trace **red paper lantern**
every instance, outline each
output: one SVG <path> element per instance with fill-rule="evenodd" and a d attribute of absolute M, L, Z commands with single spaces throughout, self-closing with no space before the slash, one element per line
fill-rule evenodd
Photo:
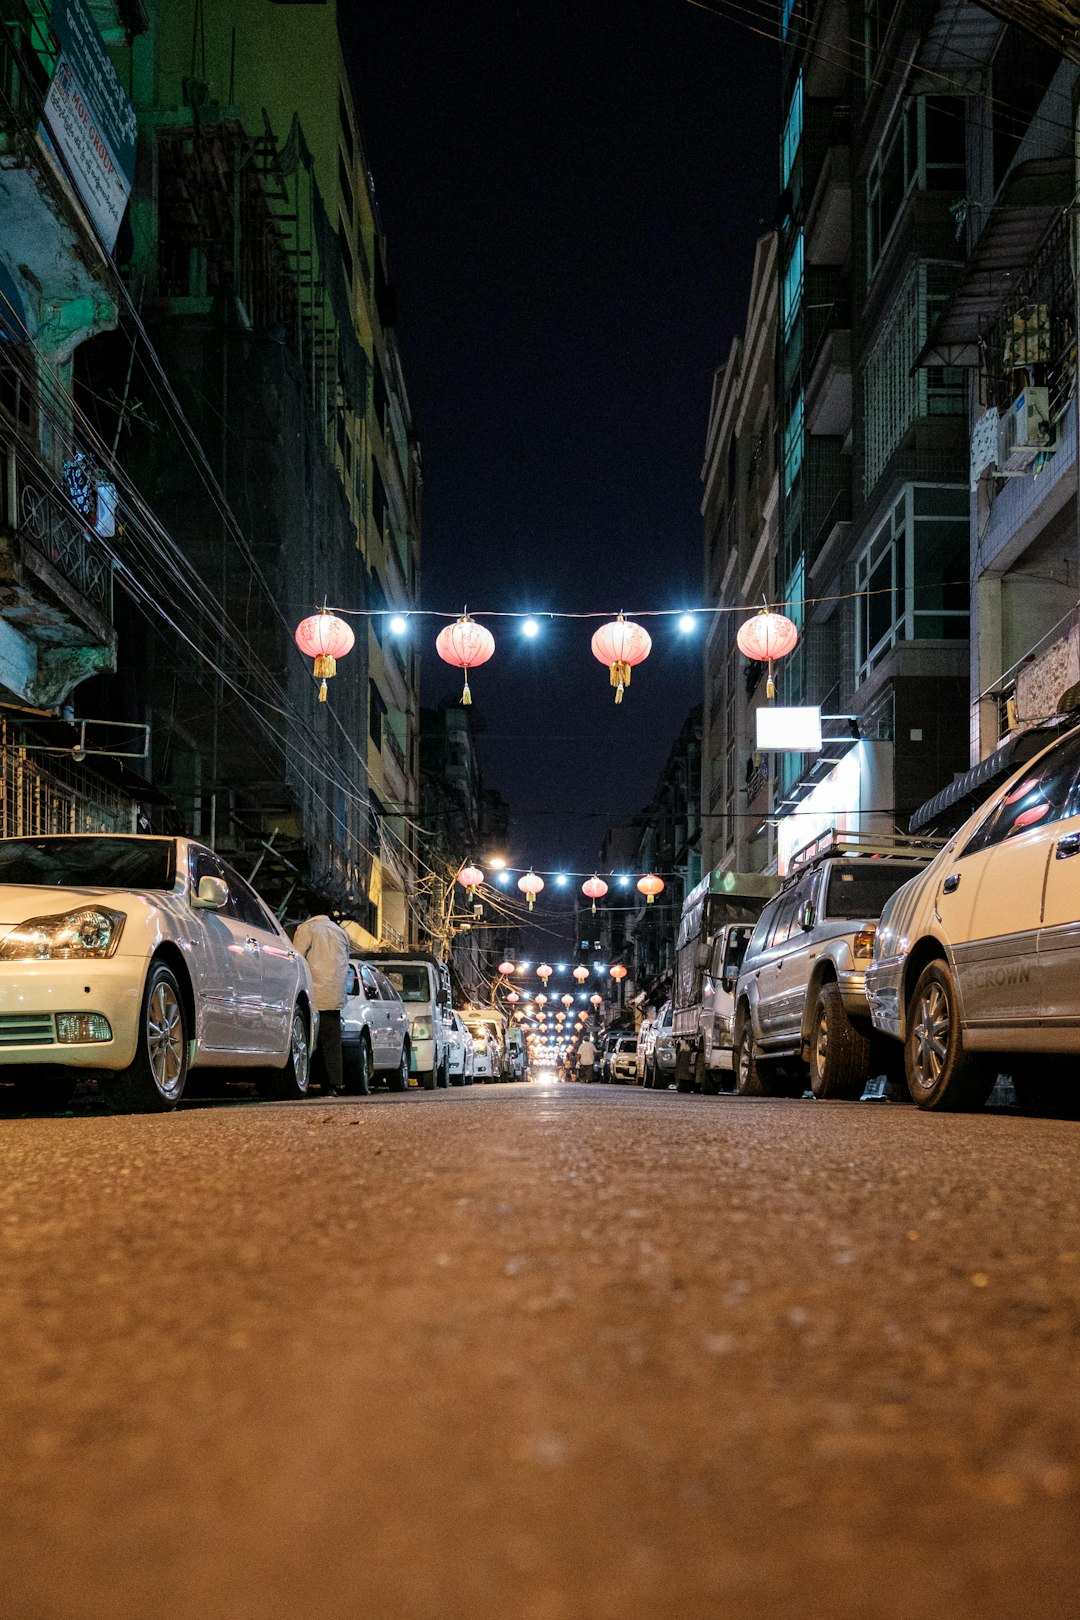
<path fill-rule="evenodd" d="M 501 976 L 509 976 L 514 972 L 516 964 L 512 961 L 506 960 L 499 964 L 498 971 Z"/>
<path fill-rule="evenodd" d="M 561 998 L 560 997 L 563 1006 L 569 1008 L 573 1003 L 573 995 L 565 992 Z"/>
<path fill-rule="evenodd" d="M 533 909 L 536 895 L 544 889 L 544 880 L 531 870 L 518 880 L 518 887 L 520 891 L 526 894 L 529 912 Z"/>
<path fill-rule="evenodd" d="M 648 904 L 654 903 L 655 897 L 664 891 L 665 885 L 662 879 L 655 874 L 649 873 L 638 880 L 636 887 L 646 898 Z"/>
<path fill-rule="evenodd" d="M 589 998 L 591 1004 L 597 1009 L 601 1004 L 603 999 L 601 995 L 594 992 Z"/>
<path fill-rule="evenodd" d="M 546 963 L 540 963 L 537 968 L 537 976 L 540 977 L 545 987 L 552 974 L 553 970 L 551 966 Z"/>
<path fill-rule="evenodd" d="M 479 888 L 484 882 L 484 872 L 478 867 L 468 863 L 457 873 L 457 882 L 470 893 Z"/>
<path fill-rule="evenodd" d="M 573 970 L 573 976 L 579 984 L 584 984 L 587 980 L 589 976 L 589 970 L 584 965 L 580 965 Z"/>
<path fill-rule="evenodd" d="M 336 674 L 336 660 L 351 651 L 355 643 L 355 635 L 350 626 L 324 608 L 320 613 L 304 619 L 295 631 L 295 641 L 301 652 L 314 659 L 313 675 L 320 681 L 318 700 L 325 703 L 327 694 L 327 680 Z"/>
<path fill-rule="evenodd" d="M 536 1004 L 541 1007 L 545 1006 L 548 999 L 545 994 L 542 992 L 536 995 L 535 1000 Z"/>
<path fill-rule="evenodd" d="M 651 638 L 645 629 L 633 621 L 628 620 L 620 613 L 617 619 L 604 624 L 593 635 L 591 645 L 594 656 L 609 667 L 611 685 L 616 688 L 616 703 L 622 703 L 624 688 L 630 684 L 631 669 L 645 659 L 651 651 Z"/>
<path fill-rule="evenodd" d="M 610 968 L 610 976 L 618 982 L 627 977 L 628 970 L 623 964 L 616 964 Z"/>
<path fill-rule="evenodd" d="M 736 639 L 739 649 L 748 659 L 768 663 L 767 695 L 771 700 L 775 695 L 772 668 L 773 661 L 790 653 L 798 643 L 798 629 L 792 621 L 783 615 L 772 611 L 765 607 L 739 627 Z"/>
<path fill-rule="evenodd" d="M 592 900 L 591 912 L 596 914 L 596 900 L 601 898 L 608 893 L 608 884 L 595 874 L 582 884 L 582 892 Z"/>
<path fill-rule="evenodd" d="M 519 994 L 514 990 L 510 990 L 506 997 L 507 1001 L 512 1004 L 519 1002 L 520 998 Z"/>
<path fill-rule="evenodd" d="M 495 642 L 491 632 L 465 615 L 452 624 L 445 626 L 436 639 L 436 651 L 442 660 L 451 666 L 462 668 L 465 674 L 461 704 L 470 705 L 472 700 L 468 679 L 469 670 L 483 664 L 491 658 L 495 649 Z"/>

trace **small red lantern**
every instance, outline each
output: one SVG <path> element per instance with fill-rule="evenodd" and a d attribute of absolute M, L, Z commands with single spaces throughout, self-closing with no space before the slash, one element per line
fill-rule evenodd
<path fill-rule="evenodd" d="M 564 1007 L 569 1008 L 573 1003 L 573 995 L 569 993 L 564 993 L 560 999 Z"/>
<path fill-rule="evenodd" d="M 461 668 L 465 671 L 462 704 L 469 705 L 472 701 L 468 678 L 470 669 L 486 663 L 493 655 L 495 648 L 494 638 L 489 630 L 471 619 L 466 614 L 452 624 L 445 626 L 436 639 L 436 651 L 442 660 L 451 666 Z"/>
<path fill-rule="evenodd" d="M 594 1008 L 598 1008 L 602 1003 L 603 998 L 600 994 L 594 992 L 589 998 L 590 1002 Z"/>
<path fill-rule="evenodd" d="M 621 612 L 616 619 L 604 624 L 593 635 L 591 645 L 594 656 L 609 667 L 611 685 L 616 688 L 616 703 L 622 703 L 624 688 L 630 684 L 632 668 L 643 661 L 650 653 L 652 644 L 651 637 L 645 629 L 633 621 L 627 620 Z"/>
<path fill-rule="evenodd" d="M 548 999 L 542 991 L 541 993 L 536 994 L 535 1001 L 538 1006 L 543 1007 L 546 1005 Z"/>
<path fill-rule="evenodd" d="M 327 680 L 336 674 L 336 661 L 351 651 L 355 643 L 355 635 L 350 626 L 324 608 L 321 612 L 302 621 L 295 631 L 295 641 L 302 653 L 314 659 L 313 675 L 320 683 L 318 700 L 325 703 L 327 695 Z"/>
<path fill-rule="evenodd" d="M 505 960 L 499 964 L 498 970 L 499 974 L 505 977 L 510 975 L 514 972 L 516 964 L 513 961 Z"/>
<path fill-rule="evenodd" d="M 553 970 L 551 966 L 546 963 L 540 963 L 537 968 L 537 975 L 542 981 L 545 987 L 552 974 Z"/>
<path fill-rule="evenodd" d="M 516 1004 L 520 999 L 519 993 L 514 990 L 510 990 L 506 997 L 507 1003 Z"/>
<path fill-rule="evenodd" d="M 636 887 L 646 898 L 648 904 L 654 903 L 655 897 L 664 891 L 665 885 L 662 879 L 655 874 L 649 873 L 638 880 Z"/>
<path fill-rule="evenodd" d="M 768 663 L 767 694 L 770 700 L 776 695 L 772 672 L 773 661 L 790 653 L 798 643 L 798 629 L 792 620 L 765 607 L 739 627 L 736 639 L 741 652 L 751 660 Z"/>
<path fill-rule="evenodd" d="M 483 884 L 485 876 L 481 868 L 471 864 L 466 864 L 457 875 L 457 882 L 471 894 Z"/>
<path fill-rule="evenodd" d="M 595 874 L 582 885 L 582 892 L 592 900 L 591 912 L 596 914 L 596 900 L 601 898 L 608 893 L 608 884 Z"/>
<path fill-rule="evenodd" d="M 584 984 L 589 977 L 589 969 L 583 965 L 580 965 L 573 970 L 573 976 L 579 984 Z"/>
<path fill-rule="evenodd" d="M 517 886 L 527 897 L 529 912 L 533 909 L 536 895 L 544 889 L 544 880 L 531 870 L 520 878 Z"/>
<path fill-rule="evenodd" d="M 610 968 L 610 975 L 615 981 L 619 982 L 627 977 L 628 970 L 624 964 L 616 964 Z"/>

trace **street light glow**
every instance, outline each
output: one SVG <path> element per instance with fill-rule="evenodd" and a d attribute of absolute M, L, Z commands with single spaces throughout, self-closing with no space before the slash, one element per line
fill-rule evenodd
<path fill-rule="evenodd" d="M 399 614 L 394 614 L 389 620 L 389 628 L 392 633 L 396 635 L 402 635 L 406 633 L 408 626 L 406 617 Z"/>
<path fill-rule="evenodd" d="M 693 633 L 696 628 L 696 616 L 689 612 L 684 612 L 679 618 L 678 623 L 678 627 L 681 633 L 686 634 Z"/>
<path fill-rule="evenodd" d="M 531 639 L 538 636 L 540 628 L 538 621 L 534 618 L 530 616 L 524 620 L 522 627 L 522 633 L 527 637 Z"/>

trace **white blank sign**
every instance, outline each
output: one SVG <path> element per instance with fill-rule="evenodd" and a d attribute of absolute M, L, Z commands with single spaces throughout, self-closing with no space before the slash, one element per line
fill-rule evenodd
<path fill-rule="evenodd" d="M 762 706 L 756 712 L 756 746 L 759 751 L 786 752 L 820 752 L 822 748 L 821 719 L 819 706 L 784 707 Z"/>

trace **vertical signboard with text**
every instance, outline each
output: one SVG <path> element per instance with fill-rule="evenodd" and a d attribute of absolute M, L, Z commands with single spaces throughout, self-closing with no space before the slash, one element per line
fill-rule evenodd
<path fill-rule="evenodd" d="M 131 189 L 134 172 L 137 128 L 135 113 L 107 53 L 104 42 L 84 0 L 53 0 L 52 25 L 61 49 L 45 106 L 40 134 L 59 159 L 61 173 L 72 185 L 108 251 L 112 251 Z"/>

